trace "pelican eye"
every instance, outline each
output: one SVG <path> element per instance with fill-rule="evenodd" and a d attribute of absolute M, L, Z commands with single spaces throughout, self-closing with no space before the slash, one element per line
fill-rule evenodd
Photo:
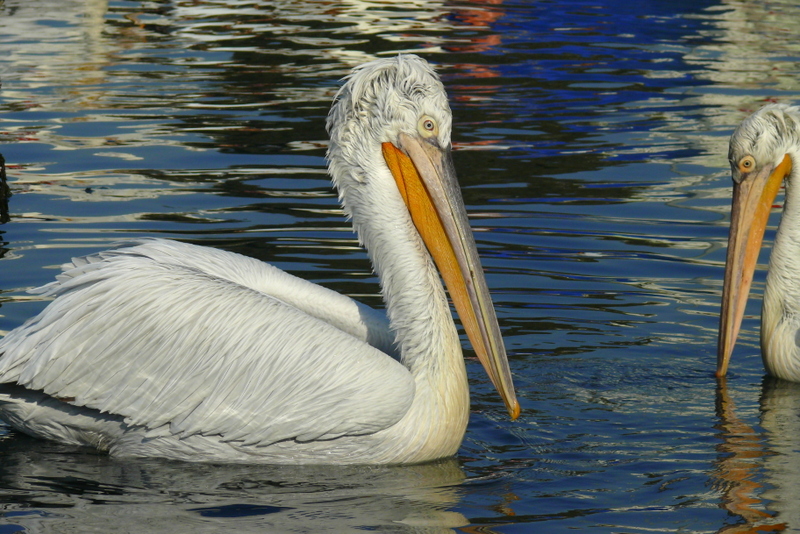
<path fill-rule="evenodd" d="M 438 134 L 438 126 L 435 120 L 428 116 L 424 116 L 419 119 L 418 127 L 419 133 L 424 137 L 430 137 L 434 136 Z"/>
<path fill-rule="evenodd" d="M 741 173 L 747 173 L 753 170 L 756 166 L 756 162 L 753 156 L 748 155 L 744 157 L 739 161 L 738 168 Z"/>

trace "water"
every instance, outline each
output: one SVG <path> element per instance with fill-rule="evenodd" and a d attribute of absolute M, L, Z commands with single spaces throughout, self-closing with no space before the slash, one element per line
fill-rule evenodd
<path fill-rule="evenodd" d="M 325 172 L 325 116 L 340 79 L 357 63 L 409 50 L 437 64 L 450 95 L 454 116 L 455 161 L 511 359 L 524 416 L 512 423 L 470 350 L 466 351 L 473 398 L 471 424 L 458 457 L 431 465 L 383 468 L 281 468 L 126 461 L 24 437 L 0 423 L 0 532 L 338 532 L 369 530 L 384 532 L 734 532 L 799 531 L 799 387 L 764 379 L 758 346 L 759 299 L 751 301 L 726 386 L 712 379 L 730 192 L 726 139 L 739 120 L 766 101 L 793 101 L 800 77 L 800 8 L 790 2 L 696 1 L 416 2 L 6 0 L 0 4 L 0 150 L 8 164 L 11 221 L 0 227 L 0 332 L 8 332 L 46 304 L 24 290 L 50 281 L 62 261 L 134 236 L 162 236 L 242 252 L 380 307 L 376 280 L 336 202 Z M 757 270 L 754 293 L 761 294 L 766 269 Z M 770 243 L 778 218 L 775 212 L 765 240 Z"/>

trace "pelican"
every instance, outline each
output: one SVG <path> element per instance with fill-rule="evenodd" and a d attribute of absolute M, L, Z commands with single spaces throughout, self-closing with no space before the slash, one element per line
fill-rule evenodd
<path fill-rule="evenodd" d="M 441 279 L 445 284 L 476 353 L 514 420 L 520 412 L 502 339 L 451 160 L 451 115 L 444 87 L 429 64 L 417 56 L 405 55 L 371 62 L 354 69 L 336 95 L 326 123 L 331 142 L 327 153 L 329 171 L 344 209 L 371 258 L 386 306 L 386 314 L 264 263 L 232 253 L 161 239 L 144 239 L 66 263 L 57 279 L 37 291 L 53 299 L 43 311 L 0 340 L 0 418 L 21 432 L 74 445 L 91 446 L 115 456 L 145 456 L 191 461 L 270 463 L 382 464 L 417 463 L 454 455 L 463 439 L 469 415 L 469 389 L 461 346 Z"/>
<path fill-rule="evenodd" d="M 800 383 L 800 193 L 795 162 L 800 162 L 800 108 L 774 103 L 764 107 L 744 120 L 733 133 L 730 141 L 729 158 L 734 182 L 729 241 L 724 280 L 719 334 L 717 376 L 725 376 L 732 351 L 739 331 L 767 221 L 775 198 L 785 180 L 786 187 L 783 214 L 778 228 L 770 258 L 762 308 L 761 337 L 762 360 L 769 375 Z"/>

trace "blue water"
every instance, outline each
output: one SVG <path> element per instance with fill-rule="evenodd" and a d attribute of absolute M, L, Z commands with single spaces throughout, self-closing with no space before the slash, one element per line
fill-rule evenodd
<path fill-rule="evenodd" d="M 800 446 L 800 389 L 764 378 L 758 347 L 758 317 L 766 263 L 764 255 L 727 383 L 719 387 L 713 376 L 730 191 L 726 139 L 741 119 L 767 101 L 794 101 L 800 89 L 800 8 L 790 2 L 703 1 L 343 2 L 5 0 L 0 5 L 0 152 L 8 163 L 10 221 L 0 226 L 0 333 L 8 332 L 46 304 L 24 290 L 48 282 L 68 257 L 94 252 L 126 238 L 158 235 L 245 253 L 380 307 L 376 279 L 336 201 L 326 174 L 324 119 L 341 77 L 361 62 L 401 52 L 415 52 L 436 64 L 449 93 L 454 116 L 454 159 L 509 353 L 523 415 L 512 423 L 470 349 L 465 351 L 472 388 L 472 420 L 458 457 L 431 465 L 383 468 L 270 468 L 122 460 L 24 437 L 0 423 L 0 534 L 15 532 L 441 532 L 800 532 Z M 770 243 L 779 217 L 776 209 L 765 239 Z"/>

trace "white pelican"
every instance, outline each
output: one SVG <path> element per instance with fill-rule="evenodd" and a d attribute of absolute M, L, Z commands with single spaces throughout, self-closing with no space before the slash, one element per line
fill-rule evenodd
<path fill-rule="evenodd" d="M 520 412 L 500 332 L 453 169 L 450 153 L 451 115 L 443 85 L 427 62 L 410 54 L 372 62 L 355 69 L 338 93 L 328 117 L 329 170 L 345 211 L 370 255 L 380 280 L 388 317 L 339 294 L 237 254 L 165 240 L 142 240 L 124 247 L 73 260 L 53 282 L 38 290 L 55 298 L 42 313 L 9 333 L 0 343 L 0 418 L 22 432 L 71 444 L 92 446 L 118 456 L 147 456 L 194 461 L 286 463 L 413 463 L 454 455 L 463 439 L 469 412 L 469 390 L 459 337 L 434 263 L 438 266 L 476 353 L 514 419 Z"/>
<path fill-rule="evenodd" d="M 734 132 L 730 140 L 729 157 L 734 181 L 730 233 L 722 300 L 719 337 L 717 377 L 726 375 L 729 360 L 740 327 L 769 213 L 782 183 L 786 182 L 784 209 L 770 258 L 762 309 L 761 336 L 762 359 L 767 372 L 776 377 L 796 382 L 800 381 L 800 195 L 800 184 L 797 180 L 798 169 L 793 164 L 800 161 L 800 108 L 775 103 L 764 107 L 747 118 Z"/>

